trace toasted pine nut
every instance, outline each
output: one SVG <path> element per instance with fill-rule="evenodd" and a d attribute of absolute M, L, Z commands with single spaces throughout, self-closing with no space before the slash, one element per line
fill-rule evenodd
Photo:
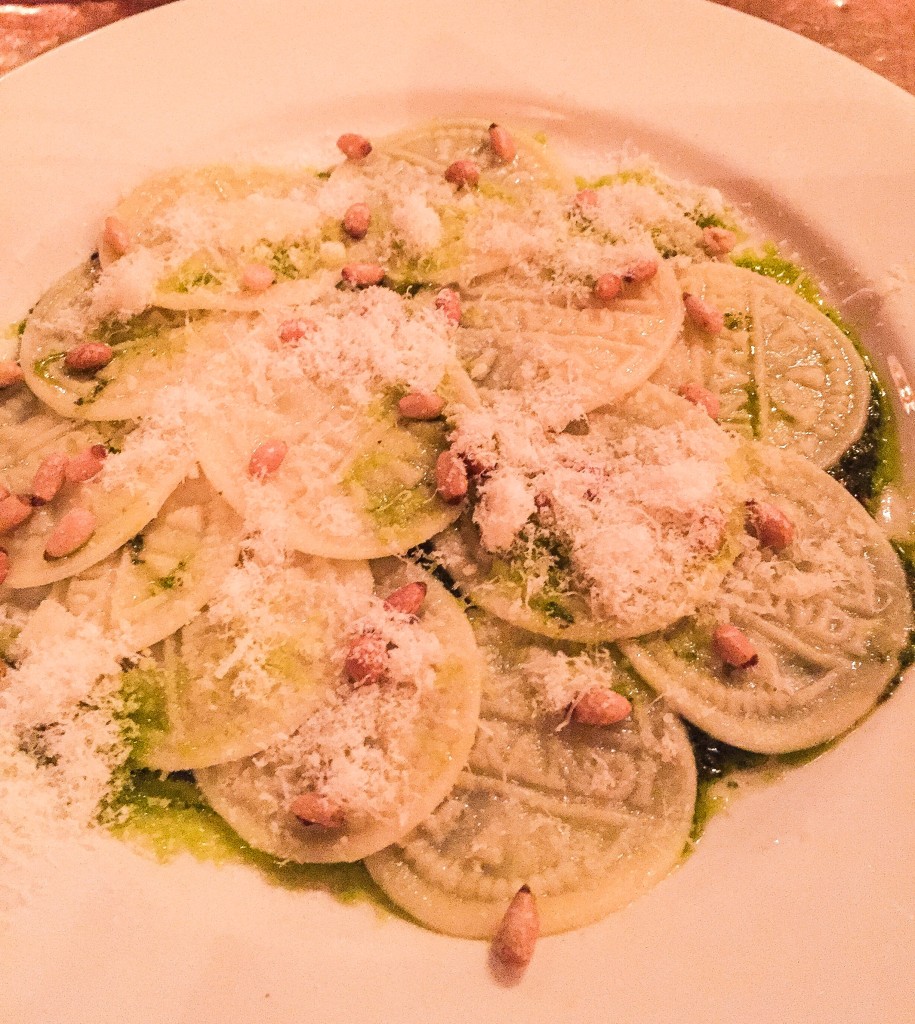
<path fill-rule="evenodd" d="M 444 400 L 436 393 L 412 392 L 399 399 L 398 406 L 399 415 L 405 419 L 412 420 L 432 420 L 437 418 L 441 415 L 444 405 Z"/>
<path fill-rule="evenodd" d="M 572 719 L 586 725 L 605 726 L 621 722 L 630 715 L 632 708 L 630 701 L 622 695 L 612 690 L 599 686 L 592 686 L 585 690 L 574 704 L 572 711 Z"/>
<path fill-rule="evenodd" d="M 492 941 L 492 955 L 502 966 L 519 972 L 528 966 L 533 956 L 540 929 L 539 915 L 535 899 L 528 886 L 524 885 L 520 888 L 511 901 Z"/>
<path fill-rule="evenodd" d="M 731 624 L 721 624 L 716 627 L 712 636 L 712 648 L 725 664 L 735 668 L 748 668 L 758 663 L 758 655 L 755 647 L 743 630 Z"/>
<path fill-rule="evenodd" d="M 316 326 L 313 321 L 300 318 L 283 321 L 279 328 L 279 339 L 284 344 L 293 344 L 302 341 L 316 330 Z"/>
<path fill-rule="evenodd" d="M 372 263 L 355 263 L 345 265 L 341 271 L 342 280 L 355 287 L 366 287 L 380 284 L 385 277 L 385 270 L 381 265 Z"/>
<path fill-rule="evenodd" d="M 623 284 L 622 278 L 615 274 L 610 273 L 606 273 L 601 275 L 596 279 L 594 287 L 594 295 L 602 302 L 610 302 L 618 296 Z"/>
<path fill-rule="evenodd" d="M 736 237 L 734 233 L 727 229 L 715 226 L 708 226 L 702 230 L 702 246 L 710 256 L 720 256 L 728 254 L 734 249 L 736 242 Z"/>
<path fill-rule="evenodd" d="M 336 143 L 338 149 L 345 155 L 347 159 L 354 160 L 363 159 L 369 155 L 372 151 L 372 145 L 368 139 L 360 134 L 351 133 L 347 133 L 340 136 Z"/>
<path fill-rule="evenodd" d="M 68 457 L 62 454 L 51 454 L 45 458 L 39 466 L 33 478 L 31 490 L 32 497 L 43 504 L 51 501 L 58 493 L 64 482 L 66 469 L 68 462 Z"/>
<path fill-rule="evenodd" d="M 698 328 L 712 336 L 720 335 L 724 327 L 724 318 L 722 312 L 713 305 L 690 293 L 683 293 L 683 300 L 688 319 Z"/>
<path fill-rule="evenodd" d="M 459 188 L 464 187 L 473 187 L 478 184 L 480 175 L 480 166 L 470 159 L 462 159 L 454 162 L 444 171 L 445 180 Z"/>
<path fill-rule="evenodd" d="M 720 400 L 716 394 L 699 384 L 690 383 L 682 386 L 679 390 L 680 395 L 693 404 L 703 409 L 716 422 L 720 416 Z"/>
<path fill-rule="evenodd" d="M 443 288 L 438 293 L 435 300 L 435 308 L 443 312 L 447 320 L 455 324 L 459 324 L 461 320 L 462 312 L 460 295 L 455 290 L 448 288 Z"/>
<path fill-rule="evenodd" d="M 0 534 L 9 533 L 28 519 L 32 513 L 33 507 L 30 502 L 14 494 L 9 494 L 0 501 Z"/>
<path fill-rule="evenodd" d="M 366 203 L 353 203 L 346 211 L 343 218 L 343 228 L 350 237 L 357 240 L 364 238 L 371 223 L 371 211 Z"/>
<path fill-rule="evenodd" d="M 574 198 L 573 203 L 573 208 L 579 215 L 588 220 L 592 219 L 597 212 L 599 204 L 599 198 L 597 192 L 591 189 L 583 189 L 578 192 Z"/>
<path fill-rule="evenodd" d="M 405 585 L 392 592 L 384 602 L 385 609 L 413 616 L 417 615 L 425 599 L 428 587 L 426 583 L 417 581 Z"/>
<path fill-rule="evenodd" d="M 658 264 L 656 260 L 648 258 L 635 261 L 626 267 L 622 276 L 625 283 L 630 284 L 642 284 L 652 279 L 656 276 L 658 269 Z"/>
<path fill-rule="evenodd" d="M 511 134 L 503 127 L 493 122 L 489 128 L 489 139 L 491 148 L 496 157 L 500 160 L 507 163 L 512 161 L 516 154 L 516 144 Z"/>
<path fill-rule="evenodd" d="M 48 538 L 45 547 L 44 555 L 46 559 L 62 558 L 71 554 L 87 543 L 96 530 L 97 522 L 96 516 L 88 509 L 77 507 L 66 513 L 60 520 Z"/>
<path fill-rule="evenodd" d="M 114 355 L 113 349 L 110 345 L 100 342 L 90 342 L 78 345 L 68 351 L 65 356 L 64 361 L 65 368 L 69 371 L 91 373 L 101 369 L 110 363 Z"/>
<path fill-rule="evenodd" d="M 258 293 L 266 291 L 275 283 L 276 277 L 274 271 L 265 265 L 251 262 L 243 267 L 240 280 L 241 287 L 248 291 Z"/>
<path fill-rule="evenodd" d="M 747 524 L 749 530 L 759 541 L 761 545 L 777 552 L 782 551 L 790 545 L 794 538 L 794 525 L 782 510 L 772 503 L 752 500 L 746 503 L 748 513 Z"/>
<path fill-rule="evenodd" d="M 249 459 L 248 472 L 249 476 L 262 479 L 276 472 L 282 464 L 288 452 L 288 444 L 280 439 L 268 439 L 255 447 Z"/>
<path fill-rule="evenodd" d="M 323 829 L 341 829 L 345 823 L 345 818 L 341 807 L 334 801 L 315 793 L 305 793 L 296 797 L 289 805 L 289 811 L 305 825 Z"/>
<path fill-rule="evenodd" d="M 8 553 L 6 549 L 0 547 L 0 586 L 4 583 L 9 573 L 10 567 L 10 561 Z"/>
<path fill-rule="evenodd" d="M 104 222 L 103 239 L 104 244 L 119 256 L 123 256 L 130 249 L 132 241 L 128 227 L 121 219 L 114 216 L 108 216 Z"/>
<path fill-rule="evenodd" d="M 436 489 L 438 494 L 446 503 L 457 504 L 465 498 L 468 490 L 468 477 L 467 466 L 463 459 L 451 449 L 447 449 L 440 454 L 436 462 Z"/>
<path fill-rule="evenodd" d="M 98 444 L 89 447 L 69 458 L 64 471 L 65 479 L 69 482 L 80 483 L 91 479 L 101 471 L 105 459 L 108 453 L 104 445 Z"/>
<path fill-rule="evenodd" d="M 0 389 L 8 387 L 23 380 L 24 376 L 23 370 L 17 362 L 12 360 L 0 361 Z"/>
<path fill-rule="evenodd" d="M 387 677 L 388 666 L 387 643 L 381 635 L 373 630 L 358 636 L 350 645 L 344 664 L 344 672 L 355 687 L 382 682 Z"/>

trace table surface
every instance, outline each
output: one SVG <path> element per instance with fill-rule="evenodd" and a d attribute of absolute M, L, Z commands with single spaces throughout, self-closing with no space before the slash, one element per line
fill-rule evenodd
<path fill-rule="evenodd" d="M 847 56 L 915 95 L 915 0 L 719 0 L 723 5 L 759 17 L 792 30 Z M 83 0 L 74 2 L 0 4 L 0 74 L 62 43 L 119 19 L 167 3 L 171 0 Z"/>

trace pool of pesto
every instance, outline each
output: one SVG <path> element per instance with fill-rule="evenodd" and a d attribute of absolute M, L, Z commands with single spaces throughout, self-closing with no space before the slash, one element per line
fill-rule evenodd
<path fill-rule="evenodd" d="M 103 820 L 108 830 L 164 862 L 184 853 L 218 864 L 244 864 L 254 869 L 269 883 L 290 890 L 324 891 L 345 904 L 369 902 L 379 909 L 403 916 L 376 885 L 361 862 L 332 864 L 300 864 L 279 860 L 249 845 L 206 803 L 190 772 L 164 773 L 147 769 L 136 769 L 126 773 L 116 794 L 104 810 Z"/>

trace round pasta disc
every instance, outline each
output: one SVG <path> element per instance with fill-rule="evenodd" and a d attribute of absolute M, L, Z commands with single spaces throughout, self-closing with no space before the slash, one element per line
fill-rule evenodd
<path fill-rule="evenodd" d="M 411 563 L 387 559 L 375 565 L 376 591 L 381 597 L 410 582 L 421 581 L 429 587 L 418 620 L 410 622 L 401 614 L 381 629 L 403 653 L 404 665 L 414 666 L 407 677 L 354 687 L 345 681 L 327 706 L 311 717 L 294 736 L 255 757 L 198 771 L 196 779 L 208 801 L 248 843 L 277 857 L 298 862 L 355 861 L 394 842 L 420 822 L 446 796 L 467 761 L 478 719 L 483 663 L 461 605 L 433 578 Z M 340 828 L 322 829 L 304 824 L 288 809 L 295 797 L 308 792 L 317 792 L 341 806 L 345 824 Z"/>
<path fill-rule="evenodd" d="M 456 160 L 471 159 L 480 167 L 479 190 L 486 196 L 503 198 L 511 202 L 521 202 L 532 193 L 543 188 L 570 191 L 574 190 L 574 178 L 561 162 L 551 155 L 546 144 L 521 131 L 510 129 L 517 151 L 513 161 L 503 163 L 492 150 L 489 140 L 490 122 L 480 119 L 448 119 L 405 131 L 380 140 L 378 148 L 381 152 L 422 166 L 432 173 L 441 174 Z"/>
<path fill-rule="evenodd" d="M 256 234 L 252 221 L 259 220 L 261 238 L 265 229 L 281 225 L 286 230 L 311 224 L 311 214 L 303 208 L 317 192 L 319 181 L 313 171 L 255 166 L 210 165 L 165 172 L 146 179 L 119 203 L 113 213 L 122 223 L 134 245 L 152 248 L 174 243 L 189 226 L 187 220 L 193 215 L 201 228 L 218 227 L 230 249 L 241 247 Z M 98 252 L 103 266 L 108 266 L 120 257 L 106 246 L 103 240 Z"/>
<path fill-rule="evenodd" d="M 436 494 L 435 461 L 447 444 L 445 421 L 409 422 L 398 418 L 396 392 L 383 396 L 367 407 L 337 400 L 328 392 L 303 380 L 270 406 L 233 398 L 224 415 L 204 419 L 194 425 L 194 435 L 199 441 L 198 455 L 206 475 L 222 496 L 241 514 L 281 522 L 287 545 L 303 552 L 329 558 L 374 558 L 403 553 L 441 531 L 459 515 L 460 507 L 444 503 Z M 265 438 L 281 438 L 289 447 L 280 469 L 265 479 L 250 479 L 248 465 L 252 451 Z M 446 402 L 460 397 L 475 401 L 472 385 L 456 370 L 437 389 Z"/>
<path fill-rule="evenodd" d="M 72 614 L 98 623 L 106 632 L 125 633 L 132 649 L 138 651 L 153 645 L 186 625 L 205 605 L 237 560 L 243 539 L 241 518 L 219 497 L 203 477 L 183 481 L 160 509 L 155 519 L 114 553 L 79 574 L 54 584 L 51 595 Z"/>
<path fill-rule="evenodd" d="M 386 159 L 411 164 L 425 171 L 437 183 L 444 182 L 444 172 L 454 161 L 471 159 L 480 169 L 478 185 L 464 190 L 445 183 L 444 200 L 435 203 L 442 222 L 443 243 L 430 261 L 421 261 L 417 267 L 394 268 L 395 273 L 407 270 L 407 278 L 416 277 L 434 283 L 467 286 L 475 279 L 510 266 L 517 257 L 518 228 L 529 220 L 531 207 L 556 204 L 558 192 L 574 192 L 574 178 L 541 142 L 523 132 L 512 130 L 517 152 L 512 161 L 504 162 L 493 153 L 489 140 L 489 122 L 472 118 L 439 121 L 381 140 L 365 168 L 371 174 L 373 161 L 387 175 Z"/>
<path fill-rule="evenodd" d="M 459 354 L 477 384 L 491 389 L 520 391 L 527 395 L 530 406 L 561 428 L 576 415 L 620 400 L 643 384 L 661 364 L 681 330 L 684 315 L 680 287 L 671 268 L 662 261 L 656 276 L 644 285 L 628 286 L 614 302 L 603 305 L 590 297 L 579 303 L 543 291 L 542 283 L 530 281 L 526 284 L 496 279 L 477 286 L 465 308 L 457 338 Z"/>
<path fill-rule="evenodd" d="M 669 365 L 663 365 L 654 379 L 677 389 L 685 383 L 699 382 L 720 397 L 722 424 L 748 438 L 752 438 L 802 454 L 821 467 L 831 466 L 860 436 L 866 423 L 870 397 L 870 380 L 866 367 L 849 338 L 814 306 L 784 284 L 749 270 L 722 263 L 693 264 L 681 277 L 682 290 L 697 295 L 724 313 L 725 329 L 715 338 L 687 322 L 683 342 L 674 349 Z"/>
<path fill-rule="evenodd" d="M 487 489 L 498 485 L 499 466 L 477 490 L 473 511 L 434 540 L 434 553 L 462 591 L 473 603 L 514 625 L 545 636 L 582 643 L 595 643 L 641 634 L 671 623 L 714 596 L 737 551 L 733 538 L 743 531 L 743 470 L 741 449 L 702 411 L 664 389 L 647 384 L 617 406 L 590 413 L 587 433 L 544 435 L 520 475 L 529 495 L 530 515 L 510 546 L 497 551 L 484 548 L 485 527 L 479 528 L 481 510 L 496 507 L 508 489 L 511 506 L 517 501 L 518 475 L 510 465 L 509 486 L 491 501 Z"/>
<path fill-rule="evenodd" d="M 121 202 L 114 213 L 124 226 L 131 244 L 126 256 L 119 256 L 102 242 L 99 255 L 107 273 L 118 261 L 141 261 L 149 269 L 150 303 L 167 309 L 253 311 L 280 305 L 308 304 L 335 285 L 342 260 L 339 251 L 342 238 L 340 223 L 321 212 L 315 201 L 321 182 L 313 171 L 255 166 L 238 168 L 217 165 L 168 173 L 146 180 Z M 276 283 L 265 292 L 248 291 L 241 280 L 245 266 L 260 264 L 273 271 Z"/>
<path fill-rule="evenodd" d="M 298 557 L 293 563 L 263 567 L 251 560 L 231 572 L 207 609 L 180 631 L 153 647 L 150 655 L 124 674 L 122 692 L 139 732 L 132 756 L 142 765 L 167 771 L 195 769 L 251 755 L 292 732 L 321 702 L 330 684 L 333 649 L 359 602 L 371 592 L 372 580 L 367 564 L 360 562 L 334 562 Z"/>
<path fill-rule="evenodd" d="M 99 475 L 83 483 L 66 482 L 54 500 L 34 509 L 29 519 L 1 539 L 10 557 L 10 570 L 5 585 L 14 589 L 38 587 L 78 574 L 106 557 L 143 529 L 194 465 L 188 456 L 162 448 L 145 455 L 137 438 L 124 423 L 82 423 L 64 420 L 41 407 L 37 399 L 23 389 L 0 402 L 0 479 L 11 493 L 29 494 L 34 475 L 44 458 L 52 454 L 73 455 L 91 445 L 101 444 L 111 450 Z M 49 559 L 43 555 L 48 538 L 63 516 L 76 507 L 88 510 L 96 517 L 96 530 L 88 541 L 69 556 Z"/>
<path fill-rule="evenodd" d="M 125 319 L 113 315 L 100 318 L 91 314 L 91 290 L 98 278 L 98 269 L 90 262 L 64 276 L 43 296 L 30 316 L 21 340 L 20 360 L 28 387 L 55 412 L 72 419 L 113 420 L 133 418 L 145 414 L 160 391 L 183 378 L 188 359 L 219 343 L 219 329 L 210 321 L 177 311 L 151 307 Z M 115 354 L 109 364 L 92 375 L 73 373 L 65 369 L 64 358 L 70 348 L 88 341 L 104 342 L 112 346 Z"/>
<path fill-rule="evenodd" d="M 536 897 L 541 933 L 548 934 L 584 926 L 625 905 L 663 877 L 679 862 L 689 837 L 696 796 L 696 770 L 692 750 L 680 719 L 607 653 L 569 650 L 485 619 L 475 621 L 477 639 L 492 664 L 485 683 L 480 724 L 468 766 L 447 798 L 416 830 L 366 861 L 370 873 L 391 899 L 424 924 L 438 931 L 465 937 L 488 938 L 495 933 L 513 895 L 526 884 Z M 563 723 L 563 711 L 546 712 L 538 693 L 556 684 L 572 699 L 594 684 L 622 692 L 633 702 L 630 717 L 610 727 Z"/>
<path fill-rule="evenodd" d="M 871 709 L 899 669 L 899 658 L 912 626 L 911 604 L 902 567 L 881 530 L 840 484 L 800 456 L 761 445 L 753 446 L 751 494 L 780 508 L 794 524 L 794 541 L 778 554 L 749 538 L 715 600 L 666 630 L 620 645 L 639 674 L 679 712 L 713 736 L 735 746 L 765 753 L 779 753 L 813 746 L 843 733 Z M 743 669 L 728 669 L 712 649 L 711 634 L 717 624 L 728 620 L 744 631 L 758 651 L 758 665 Z"/>

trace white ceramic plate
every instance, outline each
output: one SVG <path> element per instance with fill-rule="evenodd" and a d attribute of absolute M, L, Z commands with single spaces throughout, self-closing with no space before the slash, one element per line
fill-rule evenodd
<path fill-rule="evenodd" d="M 758 21 L 691 0 L 579 0 L 574 6 L 539 0 L 410 3 L 186 0 L 114 26 L 39 59 L 0 82 L 0 317 L 17 320 L 48 283 L 91 250 L 100 219 L 114 197 L 154 169 L 210 160 L 316 153 L 330 160 L 340 130 L 376 132 L 438 114 L 474 114 L 546 129 L 554 143 L 616 148 L 627 141 L 652 152 L 672 171 L 714 184 L 757 209 L 777 237 L 789 238 L 868 331 L 870 345 L 910 366 L 915 350 L 915 99 L 835 54 Z M 321 893 L 291 893 L 268 886 L 252 872 L 185 860 L 160 867 L 115 844 L 106 857 L 76 855 L 56 868 L 44 894 L 1 940 L 0 1019 L 21 1024 L 378 1022 L 615 1021 L 637 1024 L 912 1022 L 915 933 L 915 684 L 905 686 L 840 747 L 713 820 L 695 856 L 645 898 L 597 926 L 543 941 L 521 988 L 501 990 L 489 979 L 483 945 L 438 936 L 366 906 L 344 907 Z"/>

